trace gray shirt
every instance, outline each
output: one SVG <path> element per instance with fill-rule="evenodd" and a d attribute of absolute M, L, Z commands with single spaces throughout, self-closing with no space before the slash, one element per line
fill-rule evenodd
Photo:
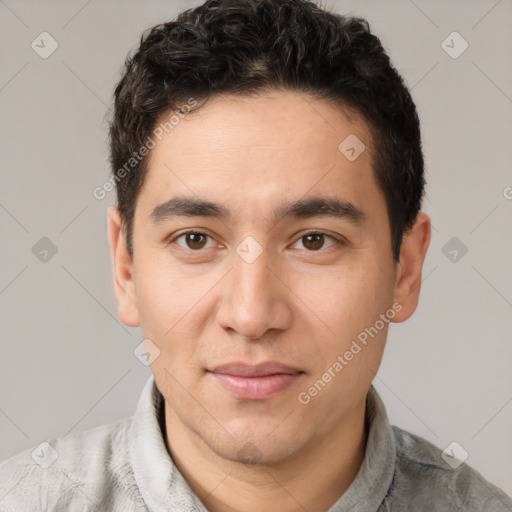
<path fill-rule="evenodd" d="M 171 511 L 198 512 L 207 511 L 174 464 L 167 450 L 163 430 L 163 399 L 151 375 L 143 391 L 134 416 L 86 431 L 61 437 L 23 451 L 0 464 L 0 512 L 68 511 L 165 512 Z M 425 439 L 390 425 L 384 405 L 375 388 L 371 385 L 367 398 L 366 417 L 369 427 L 365 458 L 355 480 L 328 512 L 441 511 L 512 511 L 512 500 L 505 493 L 484 479 L 478 472 L 467 465 L 444 460 L 439 449 Z"/>

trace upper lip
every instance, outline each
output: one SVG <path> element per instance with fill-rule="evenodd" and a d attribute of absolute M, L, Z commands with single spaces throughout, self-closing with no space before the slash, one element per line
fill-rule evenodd
<path fill-rule="evenodd" d="M 210 370 L 213 373 L 219 373 L 244 377 L 259 377 L 280 374 L 289 374 L 291 375 L 301 373 L 303 373 L 299 370 L 284 364 L 276 362 L 265 362 L 258 364 L 249 364 L 241 362 L 235 362 L 217 366 Z"/>

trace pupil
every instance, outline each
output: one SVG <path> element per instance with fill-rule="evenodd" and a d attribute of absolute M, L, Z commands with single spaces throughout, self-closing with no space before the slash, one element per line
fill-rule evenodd
<path fill-rule="evenodd" d="M 188 236 L 190 241 L 192 245 L 197 244 L 201 245 L 200 239 L 204 236 L 198 233 L 189 233 Z M 194 248 L 198 248 L 196 247 L 191 247 Z"/>
<path fill-rule="evenodd" d="M 312 235 L 308 235 L 307 234 L 306 239 L 316 239 L 316 243 L 314 240 L 311 248 L 311 243 L 310 245 L 310 249 L 315 250 L 317 250 L 321 248 L 323 244 L 322 239 L 323 235 L 321 234 L 316 234 Z"/>

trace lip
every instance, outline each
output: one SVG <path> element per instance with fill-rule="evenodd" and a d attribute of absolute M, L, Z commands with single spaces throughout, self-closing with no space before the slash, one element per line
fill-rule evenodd
<path fill-rule="evenodd" d="M 245 363 L 237 362 L 218 366 L 209 371 L 212 375 L 220 384 L 223 388 L 236 398 L 246 400 L 262 400 L 270 398 L 283 391 L 294 383 L 304 372 L 278 362 L 267 362 L 254 365 L 250 365 Z"/>

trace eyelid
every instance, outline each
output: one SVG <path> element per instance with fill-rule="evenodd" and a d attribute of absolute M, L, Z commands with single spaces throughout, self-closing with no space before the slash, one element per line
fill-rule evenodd
<path fill-rule="evenodd" d="M 308 230 L 304 232 L 298 234 L 296 241 L 292 244 L 294 245 L 298 242 L 304 237 L 310 235 L 322 235 L 335 241 L 331 246 L 326 248 L 322 248 L 316 251 L 312 250 L 304 250 L 307 252 L 312 254 L 326 252 L 330 250 L 331 248 L 335 248 L 336 246 L 345 245 L 348 243 L 346 239 L 340 235 L 335 235 L 324 231 L 320 229 L 316 230 Z"/>
<path fill-rule="evenodd" d="M 213 240 L 216 238 L 210 234 L 209 234 L 208 230 L 202 229 L 189 229 L 184 231 L 174 234 L 169 238 L 167 243 L 170 244 L 175 243 L 177 239 L 188 234 L 195 234 L 204 235 L 208 237 Z M 194 250 L 177 245 L 182 249 L 186 251 L 197 253 L 203 252 L 205 249 L 198 250 Z"/>
<path fill-rule="evenodd" d="M 306 250 L 306 252 L 313 253 L 317 253 L 328 251 L 331 247 L 335 247 L 337 245 L 346 245 L 348 242 L 343 236 L 331 234 L 320 229 L 311 229 L 298 233 L 293 244 L 294 245 L 304 237 L 310 235 L 320 234 L 332 239 L 336 242 L 325 249 L 323 248 L 316 251 L 310 251 Z M 168 239 L 168 244 L 175 243 L 179 237 L 189 234 L 196 234 L 205 235 L 215 241 L 215 237 L 209 234 L 208 230 L 200 228 L 202 229 L 189 229 L 173 235 Z M 197 253 L 204 252 L 204 249 L 195 250 L 183 247 L 176 244 L 179 247 L 184 250 L 193 253 Z"/>

